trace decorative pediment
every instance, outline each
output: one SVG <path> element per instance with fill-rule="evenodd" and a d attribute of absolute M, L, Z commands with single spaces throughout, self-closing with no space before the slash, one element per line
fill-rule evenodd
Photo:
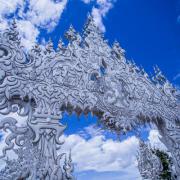
<path fill-rule="evenodd" d="M 89 17 L 85 26 L 84 31 L 82 36 L 76 32 L 72 25 L 65 35 L 69 41 L 68 45 L 64 46 L 62 41 L 59 42 L 58 49 L 55 51 L 50 40 L 44 49 L 38 44 L 34 46 L 30 52 L 25 53 L 20 44 L 20 38 L 17 31 L 15 22 L 10 26 L 12 27 L 1 34 L 0 45 L 0 77 L 1 83 L 0 87 L 1 105 L 1 109 L 8 108 L 9 100 L 19 97 L 24 100 L 27 99 L 33 101 L 34 113 L 53 115 L 59 117 L 62 108 L 71 111 L 90 111 L 100 116 L 104 125 L 118 131 L 124 129 L 130 129 L 140 122 L 138 117 L 151 120 L 156 117 L 164 119 L 177 119 L 179 115 L 179 107 L 175 93 L 175 90 L 157 67 L 155 71 L 157 75 L 151 80 L 146 72 L 138 67 L 134 63 L 127 61 L 124 55 L 124 51 L 116 41 L 111 49 L 110 45 L 103 38 L 103 36 L 94 23 L 92 18 Z"/>

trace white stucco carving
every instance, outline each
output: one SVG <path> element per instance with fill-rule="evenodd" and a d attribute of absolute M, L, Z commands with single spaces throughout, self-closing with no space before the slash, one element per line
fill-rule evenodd
<path fill-rule="evenodd" d="M 0 114 L 6 114 L 17 111 L 20 116 L 28 115 L 27 126 L 20 129 L 16 127 L 16 120 L 12 119 L 0 120 L 0 128 L 7 128 L 11 129 L 12 134 L 8 137 L 7 146 L 3 151 L 5 156 L 7 150 L 13 148 L 13 139 L 20 147 L 25 146 L 19 143 L 19 138 L 25 138 L 26 133 L 32 133 L 32 143 L 36 151 L 37 146 L 48 164 L 45 168 L 49 178 L 52 180 L 59 172 L 47 169 L 57 164 L 57 170 L 60 157 L 56 153 L 57 145 L 63 144 L 58 140 L 66 127 L 58 122 L 64 110 L 71 112 L 74 111 L 78 114 L 91 112 L 98 116 L 102 125 L 109 129 L 118 132 L 125 132 L 135 128 L 144 123 L 149 122 L 156 124 L 159 131 L 163 138 L 162 140 L 171 152 L 173 156 L 176 169 L 180 177 L 180 107 L 176 94 L 176 90 L 162 74 L 158 68 L 155 69 L 156 76 L 151 79 L 146 72 L 125 58 L 124 51 L 116 41 L 112 48 L 103 38 L 103 36 L 94 23 L 91 17 L 89 16 L 82 36 L 71 27 L 65 35 L 69 41 L 66 47 L 61 40 L 56 51 L 54 50 L 52 42 L 48 43 L 45 50 L 40 48 L 38 44 L 28 53 L 24 52 L 20 42 L 20 38 L 16 29 L 16 23 L 12 23 L 11 28 L 0 34 Z"/>

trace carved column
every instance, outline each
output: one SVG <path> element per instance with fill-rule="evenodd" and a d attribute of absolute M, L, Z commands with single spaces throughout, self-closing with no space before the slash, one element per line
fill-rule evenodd
<path fill-rule="evenodd" d="M 45 180 L 52 180 L 56 177 L 59 177 L 56 179 L 62 179 L 63 177 L 63 173 L 60 166 L 60 160 L 63 154 L 57 155 L 57 151 L 58 147 L 59 146 L 63 144 L 63 142 L 60 142 L 59 139 L 63 132 L 66 127 L 61 124 L 58 117 L 55 117 L 51 115 L 47 115 L 37 114 L 32 116 L 32 118 L 28 123 L 29 127 L 31 128 L 34 133 L 35 137 L 34 135 L 33 143 L 37 145 L 40 152 L 40 156 L 44 159 L 44 164 L 45 168 L 44 172 L 46 176 Z"/>
<path fill-rule="evenodd" d="M 66 154 L 59 151 L 60 147 L 64 144 L 59 139 L 66 127 L 60 123 L 60 117 L 52 115 L 44 114 L 35 114 L 31 112 L 31 108 L 29 105 L 28 117 L 28 121 L 26 126 L 22 127 L 17 127 L 17 121 L 13 118 L 6 118 L 0 120 L 0 129 L 8 129 L 12 132 L 7 136 L 6 141 L 7 146 L 3 150 L 3 154 L 2 158 L 6 158 L 6 152 L 13 149 L 18 156 L 17 160 L 7 160 L 6 165 L 4 169 L 0 171 L 0 179 L 3 180 L 14 178 L 37 180 L 73 180 L 74 178 L 72 174 L 73 170 L 73 166 L 71 156 L 69 156 L 69 160 L 66 158 L 63 166 L 62 157 Z M 19 148 L 13 148 L 15 144 Z"/>

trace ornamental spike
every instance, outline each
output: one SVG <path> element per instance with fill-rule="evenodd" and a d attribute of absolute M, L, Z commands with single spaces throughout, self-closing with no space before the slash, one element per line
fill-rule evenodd
<path fill-rule="evenodd" d="M 10 25 L 10 27 L 7 31 L 7 37 L 10 41 L 14 42 L 18 45 L 20 45 L 21 41 L 20 36 L 19 38 L 19 33 L 17 29 L 17 26 L 16 19 L 14 18 Z"/>
<path fill-rule="evenodd" d="M 53 43 L 51 38 L 49 38 L 49 40 L 46 46 L 46 50 L 49 54 L 53 52 L 54 52 Z"/>
<path fill-rule="evenodd" d="M 70 41 L 72 41 L 76 39 L 76 31 L 73 26 L 74 25 L 70 25 L 69 30 L 65 33 L 65 37 Z"/>
<path fill-rule="evenodd" d="M 31 51 L 35 53 L 36 55 L 40 55 L 42 50 L 40 46 L 38 45 L 40 44 L 35 43 L 35 44 Z"/>
<path fill-rule="evenodd" d="M 121 48 L 120 44 L 118 43 L 120 42 L 114 41 L 112 49 L 114 54 L 115 54 L 118 59 L 122 60 L 122 56 L 123 58 L 125 54 L 125 50 Z"/>
<path fill-rule="evenodd" d="M 13 30 L 17 29 L 17 25 L 16 20 L 14 17 L 13 20 L 11 24 L 10 28 Z"/>
<path fill-rule="evenodd" d="M 180 137 L 179 125 L 180 117 L 180 105 L 176 98 L 172 97 L 172 90 L 167 81 L 158 89 L 152 81 L 146 79 L 140 72 L 132 73 L 130 67 L 137 69 L 131 62 L 128 63 L 120 46 L 116 42 L 113 48 L 104 43 L 103 39 L 99 32 L 90 19 L 85 38 L 81 42 L 86 42 L 87 46 L 83 44 L 79 46 L 80 38 L 76 32 L 71 28 L 71 37 L 77 38 L 70 42 L 63 53 L 53 51 L 53 45 L 51 41 L 47 44 L 44 52 L 39 55 L 30 51 L 29 56 L 18 46 L 14 34 L 11 30 L 6 31 L 0 35 L 0 113 L 7 115 L 14 111 L 20 116 L 27 116 L 28 120 L 24 127 L 17 126 L 15 119 L 9 118 L 4 121 L 0 119 L 0 130 L 10 130 L 10 135 L 5 139 L 6 146 L 6 150 L 12 150 L 17 147 L 19 151 L 24 150 L 27 144 L 19 146 L 21 142 L 29 143 L 32 147 L 28 145 L 27 152 L 21 153 L 20 157 L 24 156 L 24 161 L 15 160 L 12 166 L 7 165 L 8 169 L 13 170 L 9 175 L 5 170 L 4 174 L 0 172 L 0 180 L 2 175 L 8 175 L 7 179 L 22 179 L 21 175 L 24 171 L 23 167 L 29 171 L 29 174 L 36 174 L 31 179 L 51 179 L 65 180 L 69 178 L 60 178 L 61 170 L 60 165 L 56 163 L 59 152 L 56 147 L 62 144 L 60 138 L 65 128 L 59 121 L 61 113 L 69 110 L 74 111 L 78 114 L 87 110 L 93 112 L 98 118 L 102 126 L 117 133 L 123 129 L 129 131 L 137 128 L 147 123 L 152 123 L 156 125 L 163 139 L 164 143 L 172 154 L 174 164 L 180 178 L 180 157 L 179 152 L 180 146 L 178 137 Z M 163 79 L 161 73 L 157 73 L 156 79 L 158 82 Z M 38 46 L 33 49 L 38 51 Z M 30 137 L 28 133 L 32 133 Z"/>
<path fill-rule="evenodd" d="M 65 174 L 64 179 L 67 180 L 75 180 L 74 175 L 73 177 L 74 166 L 72 162 L 71 155 L 71 149 L 70 151 L 68 159 L 66 155 L 65 158 L 65 162 L 63 168 L 65 172 Z"/>
<path fill-rule="evenodd" d="M 101 36 L 102 38 L 103 36 L 103 34 L 96 24 L 92 15 L 90 14 L 88 14 L 88 17 L 84 27 L 83 36 L 84 38 L 88 36 L 92 36 L 92 34 L 96 34 Z"/>
<path fill-rule="evenodd" d="M 58 42 L 57 51 L 57 52 L 62 51 L 64 52 L 66 48 L 64 43 L 61 37 Z"/>
<path fill-rule="evenodd" d="M 167 80 L 165 76 L 164 76 L 162 72 L 157 65 L 154 67 L 154 69 L 155 75 L 153 79 L 154 82 L 160 85 L 162 85 L 167 82 Z"/>

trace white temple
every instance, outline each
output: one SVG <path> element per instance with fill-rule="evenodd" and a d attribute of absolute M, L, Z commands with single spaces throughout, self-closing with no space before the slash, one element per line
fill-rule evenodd
<path fill-rule="evenodd" d="M 58 140 L 66 127 L 59 122 L 64 111 L 80 113 L 82 112 L 86 113 L 90 112 L 98 116 L 102 125 L 107 128 L 118 133 L 125 133 L 146 123 L 152 123 L 156 125 L 162 137 L 162 141 L 171 153 L 173 158 L 173 162 L 178 176 L 178 180 L 180 180 L 180 106 L 176 90 L 168 80 L 166 79 L 158 68 L 155 69 L 155 76 L 151 79 L 147 73 L 125 58 L 125 52 L 116 41 L 112 47 L 103 39 L 103 35 L 95 25 L 92 18 L 89 16 L 82 36 L 71 27 L 65 35 L 69 42 L 66 47 L 61 40 L 56 51 L 54 50 L 52 42 L 48 43 L 45 49 L 41 49 L 37 43 L 28 53 L 24 53 L 19 35 L 14 21 L 9 29 L 0 34 L 0 113 L 6 115 L 12 112 L 17 112 L 19 116 L 28 116 L 27 124 L 23 127 L 17 127 L 17 120 L 13 118 L 0 119 L 0 129 L 5 130 L 10 129 L 11 133 L 6 139 L 7 146 L 3 149 L 3 158 L 5 158 L 7 151 L 13 149 L 18 155 L 18 159 L 14 161 L 7 161 L 7 167 L 0 172 L 0 179 L 5 180 L 9 180 L 16 176 L 17 179 L 46 180 L 70 180 L 75 178 L 72 176 L 73 168 L 71 157 L 66 161 L 64 167 L 60 162 L 63 155 L 56 150 L 64 144 Z M 15 149 L 15 145 L 19 147 Z"/>

